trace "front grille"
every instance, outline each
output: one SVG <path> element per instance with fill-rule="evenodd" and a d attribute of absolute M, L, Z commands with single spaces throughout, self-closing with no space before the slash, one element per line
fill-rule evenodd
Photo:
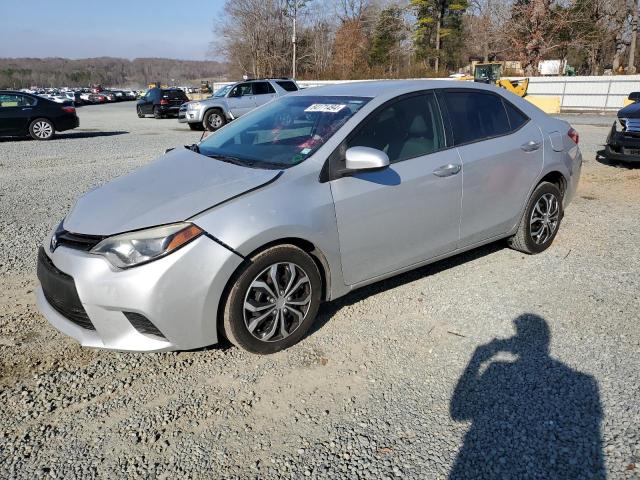
<path fill-rule="evenodd" d="M 624 127 L 624 131 L 628 133 L 640 133 L 640 119 L 630 118 L 628 119 L 622 119 L 623 121 L 622 122 Z"/>
<path fill-rule="evenodd" d="M 105 238 L 101 236 L 86 235 L 69 232 L 63 229 L 61 229 L 55 232 L 52 244 L 55 243 L 55 248 L 62 246 L 78 250 L 89 251 Z"/>
<path fill-rule="evenodd" d="M 37 274 L 45 297 L 49 304 L 59 313 L 73 323 L 85 329 L 91 330 L 95 329 L 80 301 L 74 281 L 72 277 L 57 269 L 45 252 L 43 247 L 40 247 L 38 254 Z"/>
<path fill-rule="evenodd" d="M 149 320 L 143 315 L 138 313 L 124 311 L 126 312 L 122 312 L 136 330 L 141 333 L 154 335 L 162 338 L 166 338 L 158 328 Z"/>

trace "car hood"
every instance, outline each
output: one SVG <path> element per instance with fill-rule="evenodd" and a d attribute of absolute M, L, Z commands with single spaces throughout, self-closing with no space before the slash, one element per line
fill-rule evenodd
<path fill-rule="evenodd" d="M 281 171 L 249 168 L 235 165 L 201 155 L 187 149 L 179 148 L 166 154 L 149 164 L 87 193 L 78 200 L 64 221 L 63 226 L 67 231 L 80 234 L 105 236 L 165 224 L 183 221 L 200 212 L 272 181 Z"/>
<path fill-rule="evenodd" d="M 619 110 L 617 114 L 618 118 L 631 118 L 635 119 L 640 118 L 640 103 L 633 103 Z"/>

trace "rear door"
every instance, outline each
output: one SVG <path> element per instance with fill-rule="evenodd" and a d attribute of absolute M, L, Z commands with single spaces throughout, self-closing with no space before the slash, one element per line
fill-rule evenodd
<path fill-rule="evenodd" d="M 254 99 L 257 107 L 268 102 L 277 96 L 276 91 L 270 83 L 265 81 L 266 82 L 254 82 L 253 86 Z"/>
<path fill-rule="evenodd" d="M 242 83 L 235 86 L 229 93 L 227 99 L 230 112 L 236 118 L 250 111 L 256 107 L 251 83 Z"/>
<path fill-rule="evenodd" d="M 445 105 L 455 144 L 462 160 L 463 176 L 463 194 L 460 233 L 460 247 L 466 246 L 508 233 L 518 221 L 521 210 L 543 166 L 543 137 L 538 126 L 512 104 L 496 93 L 476 90 L 451 89 L 440 94 L 441 104 Z"/>

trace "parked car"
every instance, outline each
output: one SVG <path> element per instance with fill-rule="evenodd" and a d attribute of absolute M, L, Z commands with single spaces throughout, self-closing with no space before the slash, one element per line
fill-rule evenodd
<path fill-rule="evenodd" d="M 640 163 L 640 92 L 632 92 L 628 98 L 633 102 L 617 112 L 617 121 L 614 122 L 606 141 L 605 149 L 598 152 L 600 157 L 612 162 L 629 163 Z M 618 122 L 620 125 L 620 130 L 618 130 Z"/>
<path fill-rule="evenodd" d="M 144 96 L 137 101 L 136 109 L 138 117 L 142 118 L 148 114 L 152 114 L 156 119 L 163 118 L 167 116 L 176 116 L 182 104 L 188 102 L 188 98 L 182 90 L 175 88 L 164 89 L 156 87 L 148 90 Z"/>
<path fill-rule="evenodd" d="M 108 102 L 106 96 L 100 93 L 98 94 L 93 93 L 89 93 L 87 97 L 87 102 L 93 104 L 100 104 Z"/>
<path fill-rule="evenodd" d="M 73 129 L 79 127 L 79 120 L 74 106 L 57 103 L 35 95 L 12 91 L 0 91 L 0 136 L 29 136 L 37 140 L 50 140 L 57 132 Z"/>
<path fill-rule="evenodd" d="M 113 102 L 117 101 L 117 97 L 115 93 L 111 91 L 108 91 L 104 90 L 100 92 L 100 95 L 104 96 L 107 102 Z"/>
<path fill-rule="evenodd" d="M 291 79 L 279 78 L 281 79 L 264 79 L 244 81 L 222 87 L 206 100 L 192 101 L 184 104 L 179 111 L 177 120 L 181 123 L 187 123 L 192 130 L 198 130 L 205 129 L 214 131 L 220 128 L 230 121 L 241 116 L 259 106 L 273 99 L 298 90 L 297 84 Z"/>
<path fill-rule="evenodd" d="M 582 162 L 577 133 L 567 122 L 550 117 L 528 102 L 504 90 L 483 84 L 455 85 L 447 81 L 386 81 L 332 85 L 293 93 L 262 106 L 188 148 L 175 148 L 150 164 L 83 195 L 39 250 L 37 299 L 40 310 L 55 327 L 87 346 L 115 349 L 148 351 L 196 348 L 218 342 L 220 333 L 237 345 L 254 353 L 271 353 L 290 346 L 302 339 L 312 324 L 321 301 L 335 299 L 359 287 L 490 242 L 506 238 L 513 249 L 533 254 L 549 248 L 578 185 Z M 281 122 L 290 112 L 298 112 L 293 121 Z"/>

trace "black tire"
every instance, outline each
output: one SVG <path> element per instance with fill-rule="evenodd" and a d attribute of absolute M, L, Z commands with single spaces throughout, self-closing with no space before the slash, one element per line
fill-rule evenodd
<path fill-rule="evenodd" d="M 136 110 L 138 118 L 144 118 L 145 116 L 145 115 L 142 111 L 141 107 L 139 106 L 137 106 Z"/>
<path fill-rule="evenodd" d="M 204 130 L 204 126 L 202 124 L 198 123 L 188 123 L 189 126 L 191 130 L 202 131 Z"/>
<path fill-rule="evenodd" d="M 226 117 L 222 111 L 218 109 L 211 109 L 205 113 L 203 120 L 203 126 L 206 130 L 211 131 L 216 131 L 227 123 Z"/>
<path fill-rule="evenodd" d="M 163 115 L 161 111 L 159 106 L 154 106 L 153 113 L 155 119 L 162 119 L 163 117 Z"/>
<path fill-rule="evenodd" d="M 529 254 L 539 253 L 547 249 L 552 243 L 560 227 L 564 212 L 562 207 L 563 195 L 557 185 L 547 182 L 542 182 L 536 187 L 529 200 L 516 234 L 508 239 L 508 243 L 511 248 Z M 556 208 L 550 207 L 549 212 L 545 212 L 547 202 L 555 202 Z M 554 224 L 553 218 L 557 218 Z M 540 207 L 537 211 L 536 206 Z"/>
<path fill-rule="evenodd" d="M 302 339 L 314 322 L 321 299 L 322 291 L 322 283 L 320 273 L 315 262 L 306 252 L 292 245 L 279 245 L 267 249 L 253 256 L 241 270 L 232 278 L 229 290 L 224 303 L 223 320 L 224 333 L 228 340 L 237 346 L 255 354 L 270 354 L 288 348 Z M 272 298 L 267 289 L 253 286 L 261 278 L 270 277 L 270 269 L 274 264 L 281 274 L 276 276 L 276 281 L 282 290 L 276 292 L 278 299 Z M 245 299 L 257 304 L 262 303 L 259 312 L 245 314 Z M 304 305 L 294 306 L 288 302 L 305 301 Z M 289 292 L 284 291 L 292 276 L 293 280 Z M 273 283 L 267 278 L 265 282 L 272 292 Z M 268 340 L 260 339 L 275 331 Z M 249 327 L 252 323 L 256 325 L 252 334 Z M 262 316 L 264 311 L 266 318 L 259 322 L 258 317 Z M 295 274 L 291 275 L 291 263 L 294 267 Z M 286 335 L 282 333 L 283 324 Z M 295 308 L 296 314 L 291 313 Z"/>
<path fill-rule="evenodd" d="M 29 130 L 30 136 L 35 140 L 50 140 L 55 134 L 55 128 L 52 122 L 45 118 L 37 118 L 30 123 Z"/>

